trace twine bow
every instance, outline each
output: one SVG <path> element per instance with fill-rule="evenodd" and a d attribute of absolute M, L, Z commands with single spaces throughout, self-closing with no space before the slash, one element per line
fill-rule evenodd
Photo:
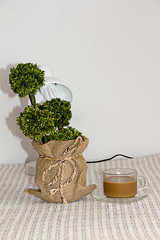
<path fill-rule="evenodd" d="M 45 158 L 43 159 L 51 160 L 55 162 L 47 168 L 44 172 L 42 176 L 42 181 L 46 183 L 49 187 L 54 185 L 58 180 L 58 179 L 60 175 L 60 182 L 59 187 L 50 189 L 50 194 L 53 195 L 57 192 L 59 191 L 61 195 L 63 204 L 66 204 L 67 202 L 63 192 L 63 188 L 72 181 L 76 175 L 77 171 L 76 163 L 74 162 L 73 158 L 78 156 L 82 154 L 80 154 L 74 155 L 74 153 L 82 143 L 82 138 L 83 137 L 79 136 L 74 143 L 74 144 L 69 147 L 64 153 L 62 157 L 58 158 L 43 157 Z M 72 165 L 73 171 L 69 179 L 64 182 L 63 183 L 64 171 L 64 167 L 66 162 L 68 162 Z M 46 181 L 46 177 L 49 173 L 51 169 L 57 167 L 58 165 L 58 168 L 55 176 L 50 183 L 47 183 Z M 72 156 L 68 156 L 71 155 L 72 153 Z"/>

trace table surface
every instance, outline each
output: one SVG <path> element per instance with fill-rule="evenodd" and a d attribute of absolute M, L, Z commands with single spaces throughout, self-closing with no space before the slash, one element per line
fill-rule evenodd
<path fill-rule="evenodd" d="M 143 176 L 147 179 L 148 189 L 148 196 L 138 201 L 128 202 L 117 202 L 97 201 L 91 194 L 78 201 L 64 205 L 60 204 L 48 203 L 27 193 L 24 189 L 31 188 L 36 188 L 33 176 L 29 176 L 25 174 L 25 164 L 20 164 L 0 165 L 0 239 L 3 240 L 52 240 L 106 240 L 144 240 L 146 239 L 151 240 L 160 239 L 160 154 L 151 156 L 132 159 L 120 158 L 102 163 L 88 164 L 87 178 L 89 183 L 96 183 L 99 185 L 97 172 L 107 168 L 116 167 L 135 168 L 138 172 L 138 174 Z"/>

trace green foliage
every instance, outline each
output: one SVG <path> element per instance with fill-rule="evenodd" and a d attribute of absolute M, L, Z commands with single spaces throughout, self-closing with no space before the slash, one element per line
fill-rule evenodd
<path fill-rule="evenodd" d="M 41 140 L 42 140 L 43 143 L 47 142 L 51 140 L 56 140 L 63 141 L 75 139 L 82 134 L 78 131 L 71 127 L 63 128 L 63 126 L 69 125 L 69 121 L 71 117 L 71 112 L 70 108 L 71 108 L 70 102 L 56 98 L 41 104 L 37 104 L 34 106 L 29 106 L 25 108 L 23 112 L 21 112 L 19 117 L 17 119 L 17 125 L 18 123 L 20 129 L 23 133 L 26 136 L 36 141 Z M 60 124 L 62 124 L 62 129 L 58 129 Z"/>
<path fill-rule="evenodd" d="M 44 109 L 43 110 L 43 105 L 39 104 L 34 105 L 36 106 L 29 106 L 25 108 L 23 112 L 21 112 L 19 117 L 17 119 L 17 123 L 19 126 L 20 130 L 22 130 L 23 134 L 28 137 L 36 141 L 44 139 L 44 137 L 50 134 L 54 133 L 55 129 L 56 129 L 54 123 L 54 119 L 52 115 L 48 110 Z"/>
<path fill-rule="evenodd" d="M 64 128 L 61 130 L 56 131 L 55 133 L 50 135 L 48 138 L 49 142 L 51 140 L 56 140 L 63 141 L 76 139 L 77 137 L 82 135 L 82 133 L 77 130 L 75 130 L 75 129 L 71 127 L 66 127 L 68 128 Z"/>
<path fill-rule="evenodd" d="M 49 101 L 46 101 L 43 105 L 45 109 L 49 111 L 53 116 L 54 118 L 54 123 L 56 128 L 57 126 L 59 130 L 63 128 L 64 126 L 68 126 L 69 124 L 69 120 L 70 120 L 72 116 L 71 109 L 71 105 L 69 101 L 62 100 L 59 98 L 55 98 Z"/>
<path fill-rule="evenodd" d="M 23 64 L 21 63 L 20 65 L 19 63 L 15 69 L 14 67 L 10 69 L 9 82 L 11 84 L 11 88 L 17 95 L 18 93 L 20 98 L 24 97 L 27 95 L 35 95 L 39 87 L 42 87 L 40 86 L 44 85 L 44 71 L 40 70 L 37 65 L 38 64 L 27 63 Z"/>
<path fill-rule="evenodd" d="M 37 91 L 40 87 L 44 85 L 44 71 L 40 70 L 36 64 L 28 63 L 22 64 L 21 62 L 15 69 L 14 67 L 10 69 L 9 81 L 12 90 L 22 98 L 28 95 L 30 99 L 32 105 L 25 108 L 23 112 L 22 111 L 17 119 L 17 123 L 20 129 L 24 135 L 35 141 L 42 140 L 43 144 L 51 140 L 56 140 L 63 141 L 75 139 L 82 134 L 78 131 L 71 127 L 67 127 L 72 116 L 71 105 L 69 101 L 62 100 L 59 98 L 55 98 L 49 101 L 47 101 L 42 104 L 36 104 L 35 95 Z"/>

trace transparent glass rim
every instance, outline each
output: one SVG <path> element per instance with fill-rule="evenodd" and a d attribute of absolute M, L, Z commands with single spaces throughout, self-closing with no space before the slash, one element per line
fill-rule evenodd
<path fill-rule="evenodd" d="M 108 168 L 110 169 L 105 169 L 103 172 L 104 176 L 105 174 L 109 175 L 113 175 L 111 176 L 116 175 L 114 176 L 119 175 L 124 175 L 122 176 L 126 175 L 135 174 L 137 175 L 137 170 L 136 169 L 128 168 Z M 119 174 L 118 172 L 119 170 Z"/>

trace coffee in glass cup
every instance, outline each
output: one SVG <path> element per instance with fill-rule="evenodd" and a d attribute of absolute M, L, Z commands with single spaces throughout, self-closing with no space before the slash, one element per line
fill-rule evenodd
<path fill-rule="evenodd" d="M 103 179 L 104 195 L 105 193 L 106 197 L 117 198 L 125 198 L 134 197 L 137 193 L 137 180 L 139 183 L 140 187 L 144 187 L 146 185 L 146 181 L 144 177 L 138 177 L 137 179 L 137 172 L 135 169 L 123 168 L 111 168 L 113 169 L 108 169 L 103 172 Z"/>

